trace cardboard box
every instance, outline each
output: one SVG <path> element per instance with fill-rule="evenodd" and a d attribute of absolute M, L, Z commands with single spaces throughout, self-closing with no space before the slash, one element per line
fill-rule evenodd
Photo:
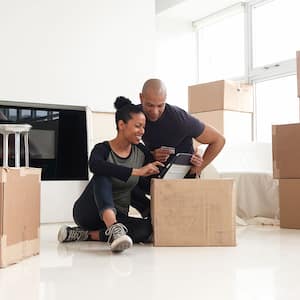
<path fill-rule="evenodd" d="M 297 81 L 298 93 L 298 97 L 300 97 L 300 51 L 297 51 L 296 57 L 297 65 Z"/>
<path fill-rule="evenodd" d="M 39 253 L 40 248 L 39 243 L 40 211 L 40 183 L 41 169 L 35 168 L 6 168 L 0 167 L 0 267 L 5 267 L 11 264 L 18 262 L 22 259 Z"/>
<path fill-rule="evenodd" d="M 206 83 L 189 86 L 188 91 L 189 104 L 188 108 L 190 113 L 194 113 L 218 110 L 229 110 L 247 112 L 253 112 L 253 89 L 251 85 L 245 84 L 241 84 L 237 82 L 231 81 L 220 80 L 220 81 Z"/>
<path fill-rule="evenodd" d="M 200 179 L 166 180 L 160 179 L 153 179 L 151 183 L 151 201 L 152 221 L 154 233 L 154 246 L 235 246 L 236 242 L 235 223 L 236 209 L 234 181 L 230 179 L 215 180 L 213 179 L 204 180 Z"/>
<path fill-rule="evenodd" d="M 273 164 L 273 178 L 300 178 L 300 123 L 295 124 L 277 125 L 272 125 L 272 142 Z"/>
<path fill-rule="evenodd" d="M 225 136 L 227 142 L 238 142 L 236 141 L 245 142 L 252 142 L 252 113 L 222 110 L 216 110 L 218 111 L 213 111 L 197 113 L 191 115 L 195 117 L 201 121 L 210 125 L 217 129 L 221 133 Z"/>
<path fill-rule="evenodd" d="M 280 214 L 280 227 L 285 228 L 296 229 L 300 229 L 300 196 L 299 198 L 300 192 L 300 179 L 279 179 L 279 192 Z"/>

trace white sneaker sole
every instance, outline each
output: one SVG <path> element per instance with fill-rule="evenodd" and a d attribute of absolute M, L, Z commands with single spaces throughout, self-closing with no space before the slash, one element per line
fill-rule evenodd
<path fill-rule="evenodd" d="M 63 227 L 62 225 L 58 233 L 58 241 L 61 243 L 63 243 L 67 237 L 67 227 L 68 227 L 67 225 L 63 225 Z"/>
<path fill-rule="evenodd" d="M 117 239 L 113 241 L 113 242 L 110 246 L 112 252 L 121 252 L 131 247 L 132 247 L 133 243 L 131 238 L 127 235 L 124 235 Z"/>

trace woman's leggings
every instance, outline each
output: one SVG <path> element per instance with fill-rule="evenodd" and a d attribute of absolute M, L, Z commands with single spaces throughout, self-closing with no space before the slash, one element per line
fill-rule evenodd
<path fill-rule="evenodd" d="M 112 184 L 109 177 L 93 175 L 93 177 L 79 198 L 75 203 L 73 209 L 73 217 L 76 224 L 86 230 L 92 231 L 99 230 L 99 236 L 101 241 L 107 241 L 107 237 L 105 234 L 106 226 L 101 217 L 103 210 L 112 209 L 116 212 L 116 216 L 117 222 L 119 222 L 126 226 L 128 230 L 128 234 L 132 239 L 134 243 L 143 242 L 147 242 L 148 239 L 152 232 L 151 218 L 146 219 L 130 217 L 115 210 L 115 208 L 112 193 Z"/>

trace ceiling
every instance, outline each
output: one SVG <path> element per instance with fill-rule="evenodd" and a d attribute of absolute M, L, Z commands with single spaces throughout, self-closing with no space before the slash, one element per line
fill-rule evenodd
<path fill-rule="evenodd" d="M 209 15 L 217 11 L 221 10 L 234 4 L 242 2 L 242 1 L 236 0 L 156 0 L 156 12 L 158 16 L 174 17 L 184 19 L 191 21 L 194 21 Z M 243 2 L 247 2 L 248 1 L 243 1 Z"/>
<path fill-rule="evenodd" d="M 157 0 L 155 1 L 156 9 L 156 13 L 159 13 L 173 6 L 174 6 L 179 3 L 184 1 L 186 0 Z"/>

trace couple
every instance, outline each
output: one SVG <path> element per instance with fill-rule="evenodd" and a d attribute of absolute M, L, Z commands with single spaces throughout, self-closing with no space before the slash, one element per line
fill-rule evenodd
<path fill-rule="evenodd" d="M 144 180 L 159 173 L 159 167 L 167 163 L 171 154 L 169 149 L 160 146 L 174 147 L 176 153 L 180 152 L 193 153 L 191 160 L 192 167 L 187 177 L 194 177 L 200 174 L 202 169 L 210 163 L 221 150 L 225 142 L 224 138 L 218 131 L 194 118 L 180 108 L 166 104 L 167 91 L 164 83 L 158 79 L 150 79 L 145 82 L 140 97 L 141 105 L 133 105 L 130 100 L 119 96 L 114 103 L 116 110 L 115 118 L 117 129 L 117 135 L 114 139 L 97 144 L 91 152 L 89 163 L 90 170 L 94 175 L 80 197 L 75 203 L 73 209 L 74 222 L 80 227 L 61 226 L 57 237 L 60 242 L 83 241 L 108 241 L 111 251 L 120 252 L 131 247 L 133 243 L 145 242 L 149 241 L 152 233 L 151 219 L 149 214 L 150 201 L 144 195 L 149 192 L 149 180 Z M 208 146 L 202 158 L 193 150 L 193 137 L 199 142 Z M 136 207 L 141 213 L 143 218 L 128 217 L 129 205 Z M 146 148 L 141 142 L 142 138 Z"/>

